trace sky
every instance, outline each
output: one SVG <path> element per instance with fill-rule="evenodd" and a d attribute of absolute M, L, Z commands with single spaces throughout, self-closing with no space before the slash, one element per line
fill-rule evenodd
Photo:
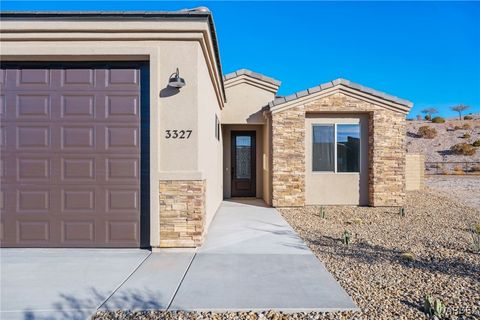
<path fill-rule="evenodd" d="M 411 101 L 415 104 L 408 117 L 414 117 L 427 107 L 433 107 L 439 110 L 439 115 L 450 117 L 457 115 L 449 108 L 457 104 L 464 104 L 471 107 L 467 112 L 480 113 L 480 2 L 325 2 L 251 1 L 247 2 L 221 1 L 208 2 L 184 1 L 180 2 L 150 1 L 11 1 L 1 0 L 0 10 L 83 10 L 140 10 L 176 10 L 206 5 L 213 13 L 219 44 L 222 67 L 225 74 L 243 68 L 255 71 L 282 81 L 278 95 L 286 95 L 336 79 L 343 78 Z"/>

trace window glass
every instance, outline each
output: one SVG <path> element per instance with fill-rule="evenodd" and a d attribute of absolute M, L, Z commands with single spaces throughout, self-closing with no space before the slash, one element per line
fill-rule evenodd
<path fill-rule="evenodd" d="M 334 125 L 314 125 L 313 128 L 313 141 L 312 152 L 313 156 L 312 171 L 335 171 L 334 164 Z"/>
<path fill-rule="evenodd" d="M 358 124 L 337 124 L 337 172 L 359 172 L 360 152 L 360 128 Z"/>
<path fill-rule="evenodd" d="M 252 136 L 236 136 L 236 150 L 235 154 L 236 158 L 236 179 L 250 179 L 251 175 L 252 151 Z"/>
<path fill-rule="evenodd" d="M 215 138 L 218 140 L 220 140 L 220 123 L 217 115 L 215 113 Z"/>

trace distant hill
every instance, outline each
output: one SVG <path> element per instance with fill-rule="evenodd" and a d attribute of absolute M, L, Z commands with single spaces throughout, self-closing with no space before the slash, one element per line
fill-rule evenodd
<path fill-rule="evenodd" d="M 480 119 L 474 120 L 448 120 L 443 124 L 437 124 L 426 121 L 407 121 L 407 153 L 424 153 L 427 162 L 445 161 L 452 162 L 465 162 L 469 161 L 476 162 L 480 162 L 480 148 L 477 148 L 476 154 L 472 156 L 453 155 L 450 151 L 450 147 L 458 143 L 472 143 L 480 138 Z M 422 126 L 429 126 L 437 129 L 437 136 L 433 139 L 428 139 L 417 137 L 418 128 Z M 471 129 L 459 129 L 455 130 L 455 127 L 461 127 L 465 124 L 469 124 Z M 467 132 L 471 137 L 467 139 L 461 137 Z"/>

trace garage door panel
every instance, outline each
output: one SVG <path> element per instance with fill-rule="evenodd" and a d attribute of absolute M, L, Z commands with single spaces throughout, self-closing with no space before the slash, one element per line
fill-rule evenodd
<path fill-rule="evenodd" d="M 131 69 L 112 69 L 108 70 L 104 70 L 98 73 L 98 80 L 104 80 L 105 85 L 105 89 L 110 90 L 120 90 L 118 91 L 127 90 L 135 90 L 139 87 L 140 77 L 139 70 Z M 104 79 L 101 78 L 104 77 Z"/>
<path fill-rule="evenodd" d="M 105 127 L 105 149 L 109 151 L 121 153 L 130 153 L 140 149 L 140 130 L 139 125 L 134 126 L 130 125 L 121 125 L 112 126 L 114 125 L 109 125 Z"/>
<path fill-rule="evenodd" d="M 63 155 L 59 154 L 60 170 L 60 175 L 61 179 L 60 183 L 65 184 L 72 183 L 77 184 L 80 182 L 83 184 L 98 183 L 97 176 L 97 170 L 100 171 L 103 169 L 97 165 L 98 161 L 95 159 L 99 156 L 71 155 Z"/>
<path fill-rule="evenodd" d="M 77 92 L 73 92 L 60 95 L 60 119 L 70 121 L 94 121 L 98 112 L 98 108 L 96 96 L 95 94 L 87 93 L 82 94 Z"/>
<path fill-rule="evenodd" d="M 7 132 L 6 134 L 7 129 L 6 126 L 0 123 L 0 150 L 4 151 L 6 147 L 7 141 Z"/>
<path fill-rule="evenodd" d="M 91 220 L 63 219 L 62 222 L 62 238 L 61 242 L 66 245 L 70 244 L 70 243 L 79 245 L 79 242 L 83 242 L 86 244 L 94 244 L 96 239 L 95 238 L 95 220 Z"/>
<path fill-rule="evenodd" d="M 134 220 L 126 220 L 124 221 L 117 220 L 113 221 L 109 221 L 105 223 L 106 231 L 106 242 L 110 244 L 122 245 L 124 243 L 139 241 L 139 226 L 138 221 Z"/>
<path fill-rule="evenodd" d="M 4 115 L 1 120 L 0 142 L 2 146 L 0 169 L 3 197 L 0 193 L 1 215 L 4 231 L 1 247 L 139 247 L 140 240 L 140 74 L 138 69 L 74 69 L 9 69 L 5 72 Z"/>
<path fill-rule="evenodd" d="M 106 177 L 105 175 L 106 183 L 110 181 L 130 185 L 133 183 L 138 184 L 139 179 L 140 175 L 140 156 L 134 157 L 127 155 L 121 156 L 108 156 L 103 158 L 106 168 Z"/>
<path fill-rule="evenodd" d="M 3 92 L 5 84 L 6 70 L 2 69 L 0 69 L 0 88 L 1 92 Z"/>
<path fill-rule="evenodd" d="M 92 90 L 96 88 L 96 70 L 92 69 L 63 69 L 59 70 L 60 74 L 60 86 L 62 89 L 69 90 L 73 89 L 80 90 L 80 89 L 87 90 Z"/>
<path fill-rule="evenodd" d="M 134 187 L 127 186 L 123 187 L 110 188 L 105 190 L 105 209 L 107 213 L 118 214 L 124 214 L 132 216 L 139 210 L 140 202 L 140 191 L 139 187 Z"/>
<path fill-rule="evenodd" d="M 104 97 L 105 101 L 105 116 L 106 120 L 118 122 L 132 122 L 139 121 L 140 117 L 140 98 L 138 94 L 134 93 L 125 93 L 121 94 L 115 93 L 110 93 Z"/>
<path fill-rule="evenodd" d="M 51 110 L 51 100 L 49 94 L 33 94 L 24 93 L 20 94 L 14 95 L 9 95 L 9 99 L 15 99 L 15 101 L 11 103 L 14 104 L 16 108 L 12 108 L 12 116 L 15 116 L 19 121 L 27 120 L 38 121 L 45 120 L 49 121 L 52 117 Z"/>
<path fill-rule="evenodd" d="M 69 186 L 67 187 L 62 187 L 61 192 L 61 213 L 63 214 L 74 213 L 79 215 L 88 214 L 88 213 L 93 214 L 97 209 L 96 200 L 96 196 L 95 187 L 78 186 L 78 187 Z"/>
<path fill-rule="evenodd" d="M 2 91 L 0 94 L 0 121 L 6 120 L 6 96 Z"/>

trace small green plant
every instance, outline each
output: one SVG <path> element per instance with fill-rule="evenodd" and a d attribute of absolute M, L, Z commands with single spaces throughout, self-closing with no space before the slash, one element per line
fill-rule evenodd
<path fill-rule="evenodd" d="M 326 219 L 326 217 L 325 208 L 322 206 L 320 206 L 318 216 L 322 219 Z"/>
<path fill-rule="evenodd" d="M 460 138 L 467 139 L 471 138 L 471 135 L 468 133 L 464 133 L 462 137 Z"/>
<path fill-rule="evenodd" d="M 450 149 L 453 153 L 459 155 L 463 155 L 470 156 L 475 154 L 476 153 L 476 149 L 471 145 L 466 143 L 460 143 L 453 145 Z"/>
<path fill-rule="evenodd" d="M 415 257 L 413 253 L 411 252 L 405 252 L 401 254 L 401 257 L 403 260 L 410 261 L 410 262 L 415 260 Z"/>
<path fill-rule="evenodd" d="M 439 299 L 433 299 L 433 297 L 432 296 L 428 294 L 424 296 L 424 312 L 427 314 L 431 317 L 435 317 L 439 319 L 443 319 L 445 315 L 445 306 L 443 302 Z"/>
<path fill-rule="evenodd" d="M 434 117 L 431 121 L 433 123 L 445 123 L 445 119 L 443 117 L 437 116 L 438 117 Z"/>
<path fill-rule="evenodd" d="M 472 143 L 472 146 L 476 147 L 480 147 L 480 139 L 477 140 Z"/>
<path fill-rule="evenodd" d="M 345 230 L 342 236 L 342 241 L 345 245 L 349 245 L 349 244 L 351 240 L 351 236 L 352 236 L 350 231 L 346 230 Z"/>
<path fill-rule="evenodd" d="M 400 207 L 399 210 L 399 214 L 401 217 L 405 217 L 406 214 L 405 209 L 404 207 Z"/>
<path fill-rule="evenodd" d="M 417 135 L 423 138 L 430 139 L 432 139 L 436 137 L 437 136 L 437 132 L 435 128 L 432 128 L 428 126 L 421 126 L 418 130 Z"/>
<path fill-rule="evenodd" d="M 431 120 L 431 116 L 428 114 L 426 114 L 424 118 L 424 119 L 428 121 Z"/>
<path fill-rule="evenodd" d="M 476 223 L 471 229 L 472 243 L 472 247 L 475 253 L 476 252 L 480 252 L 480 223 Z"/>

